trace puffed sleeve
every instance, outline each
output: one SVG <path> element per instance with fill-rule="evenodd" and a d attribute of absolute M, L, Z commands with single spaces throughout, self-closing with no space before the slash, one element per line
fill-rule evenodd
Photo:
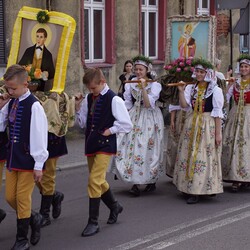
<path fill-rule="evenodd" d="M 152 82 L 151 85 L 151 90 L 148 95 L 149 100 L 151 108 L 155 109 L 153 108 L 155 108 L 155 104 L 156 102 L 159 98 L 160 93 L 162 89 L 162 87 L 160 83 L 156 82 Z"/>
<path fill-rule="evenodd" d="M 125 91 L 123 95 L 124 97 L 125 103 L 125 105 L 128 111 L 129 110 L 133 107 L 133 105 L 131 90 L 131 85 L 130 83 L 126 83 L 125 86 Z"/>
<path fill-rule="evenodd" d="M 116 96 L 112 99 L 112 113 L 115 118 L 115 120 L 113 126 L 109 128 L 112 134 L 119 133 L 119 132 L 128 133 L 131 131 L 133 126 L 128 112 L 125 106 L 124 102 L 120 97 Z"/>
<path fill-rule="evenodd" d="M 0 111 L 0 132 L 1 132 L 5 131 L 8 121 L 8 111 L 9 101 L 6 105 L 5 103 L 5 107 L 4 105 L 3 107 Z"/>
<path fill-rule="evenodd" d="M 224 98 L 223 94 L 222 89 L 217 86 L 214 89 L 212 102 L 213 108 L 211 114 L 212 117 L 217 117 L 222 118 L 224 117 L 222 109 L 224 104 Z"/>
<path fill-rule="evenodd" d="M 31 116 L 30 131 L 30 153 L 33 158 L 35 162 L 34 169 L 37 170 L 42 170 L 44 164 L 48 157 L 47 144 L 48 146 L 48 122 L 44 110 L 42 106 L 39 102 L 35 102 L 32 106 L 31 110 L 32 112 Z"/>
<path fill-rule="evenodd" d="M 170 104 L 169 107 L 169 112 L 181 110 L 181 106 L 179 105 L 174 105 Z"/>
<path fill-rule="evenodd" d="M 230 101 L 230 99 L 233 95 L 233 93 L 234 85 L 232 85 L 228 90 L 226 94 L 227 103 L 231 102 Z"/>
<path fill-rule="evenodd" d="M 186 101 L 189 107 L 190 106 L 191 108 L 191 93 L 193 86 L 192 84 L 188 85 L 187 85 L 184 91 L 184 96 Z"/>
<path fill-rule="evenodd" d="M 87 115 L 88 113 L 88 105 L 87 98 L 88 94 L 87 94 L 84 99 L 81 103 L 80 109 L 77 113 L 76 111 L 76 121 L 82 129 L 83 128 L 86 126 Z"/>

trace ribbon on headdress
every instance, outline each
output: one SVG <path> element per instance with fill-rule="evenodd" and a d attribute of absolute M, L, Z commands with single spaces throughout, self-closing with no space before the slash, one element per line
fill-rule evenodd
<path fill-rule="evenodd" d="M 240 64 L 244 63 L 250 65 L 250 60 L 245 58 L 245 59 L 240 60 L 239 64 Z"/>

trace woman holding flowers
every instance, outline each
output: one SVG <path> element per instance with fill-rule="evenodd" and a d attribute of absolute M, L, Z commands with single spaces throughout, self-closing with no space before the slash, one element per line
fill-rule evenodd
<path fill-rule="evenodd" d="M 229 87 L 227 95 L 227 101 L 229 101 L 232 95 L 235 104 L 230 111 L 228 120 L 225 127 L 223 141 L 223 151 L 222 155 L 223 163 L 223 180 L 229 182 L 233 182 L 232 189 L 234 192 L 238 191 L 240 187 L 245 186 L 244 184 L 250 184 L 250 125 L 250 59 L 250 55 L 241 55 L 238 60 L 240 67 L 240 71 L 241 77 L 238 79 Z"/>
<path fill-rule="evenodd" d="M 123 181 L 133 183 L 133 185 L 130 191 L 134 196 L 139 196 L 140 194 L 139 184 L 148 184 L 144 190 L 146 192 L 150 192 L 155 190 L 155 183 L 162 172 L 163 162 L 163 140 L 164 126 L 163 117 L 160 109 L 156 105 L 161 89 L 160 83 L 153 81 L 150 82 L 147 74 L 150 70 L 150 66 L 151 62 L 149 58 L 142 56 L 138 56 L 133 58 L 136 77 L 131 80 L 137 80 L 137 82 L 131 83 L 125 83 L 125 93 L 124 91 L 125 104 L 129 112 L 131 120 L 133 124 L 133 130 L 127 134 L 120 134 L 118 137 L 118 149 L 115 161 L 116 165 L 116 172 Z"/>
<path fill-rule="evenodd" d="M 192 77 L 196 79 L 196 83 L 185 86 L 178 86 L 179 92 L 179 100 L 182 108 L 191 108 L 187 113 L 186 118 L 179 142 L 175 167 L 174 171 L 173 182 L 176 186 L 178 190 L 186 194 L 188 198 L 187 201 L 188 204 L 193 204 L 198 202 L 201 195 L 213 195 L 223 192 L 221 166 L 221 142 L 222 138 L 221 123 L 221 119 L 223 116 L 222 109 L 224 101 L 222 90 L 217 86 L 212 64 L 204 59 L 194 59 L 192 63 L 195 69 Z"/>

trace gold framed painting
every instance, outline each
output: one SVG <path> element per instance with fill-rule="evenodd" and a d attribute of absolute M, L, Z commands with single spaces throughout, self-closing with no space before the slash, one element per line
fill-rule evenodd
<path fill-rule="evenodd" d="M 76 26 L 75 20 L 69 15 L 62 13 L 53 11 L 49 12 L 41 9 L 28 7 L 24 6 L 19 12 L 14 25 L 11 47 L 7 67 L 17 63 L 26 67 L 29 73 L 33 69 L 32 75 L 36 78 L 39 78 L 46 86 L 44 88 L 53 92 L 62 93 L 65 88 L 65 84 L 69 54 Z M 44 13 L 48 20 L 47 22 L 41 22 L 37 19 L 40 13 Z"/>
<path fill-rule="evenodd" d="M 168 58 L 168 63 L 173 60 L 179 58 L 200 57 L 208 60 L 213 63 L 215 58 L 216 42 L 216 21 L 214 16 L 173 16 L 168 18 L 167 33 L 167 41 L 166 58 Z"/>

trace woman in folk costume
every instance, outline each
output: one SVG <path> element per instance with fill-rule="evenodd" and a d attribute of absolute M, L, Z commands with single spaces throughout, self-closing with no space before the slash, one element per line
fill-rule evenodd
<path fill-rule="evenodd" d="M 192 77 L 196 79 L 196 83 L 192 85 L 183 86 L 178 86 L 179 90 L 179 95 L 180 105 L 184 108 L 193 107 L 187 112 L 184 126 L 180 138 L 178 147 L 176 163 L 174 171 L 173 182 L 179 191 L 187 194 L 187 203 L 190 204 L 198 203 L 200 195 L 213 195 L 223 192 L 221 166 L 221 143 L 222 139 L 221 120 L 223 116 L 222 109 L 224 101 L 222 90 L 217 86 L 212 64 L 204 59 L 194 59 L 193 63 L 195 70 Z"/>
<path fill-rule="evenodd" d="M 138 82 L 130 83 L 126 83 L 124 92 L 125 104 L 129 112 L 131 120 L 133 124 L 133 130 L 127 134 L 120 134 L 117 139 L 118 145 L 117 155 L 115 160 L 116 166 L 115 172 L 118 174 L 123 181 L 133 183 L 130 193 L 136 196 L 140 196 L 140 190 L 138 184 L 148 184 L 144 190 L 146 192 L 150 192 L 155 190 L 155 184 L 163 170 L 163 146 L 164 124 L 163 117 L 160 109 L 156 105 L 161 89 L 161 84 L 155 81 L 147 82 L 149 74 L 151 62 L 149 58 L 142 56 L 138 56 L 133 58 L 136 77 L 132 80 L 138 80 Z"/>
<path fill-rule="evenodd" d="M 222 166 L 223 170 L 223 180 L 229 182 L 233 182 L 232 189 L 234 191 L 238 191 L 242 184 L 250 184 L 250 125 L 250 59 L 250 55 L 241 55 L 238 60 L 240 67 L 240 71 L 241 77 L 234 82 L 231 87 L 229 87 L 227 95 L 227 100 L 229 101 L 232 95 L 234 100 L 235 104 L 230 111 L 228 120 L 226 124 L 223 136 L 223 147 L 222 156 L 223 162 Z"/>

